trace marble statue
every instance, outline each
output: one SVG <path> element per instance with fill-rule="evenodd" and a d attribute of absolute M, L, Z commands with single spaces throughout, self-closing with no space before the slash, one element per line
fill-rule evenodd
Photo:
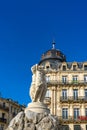
<path fill-rule="evenodd" d="M 46 79 L 45 76 L 45 72 L 43 66 L 40 66 L 36 64 L 37 65 L 32 66 L 31 71 L 32 69 L 32 75 L 33 73 L 32 77 L 32 81 L 30 89 L 30 95 L 33 103 L 34 102 L 43 102 L 47 89 Z"/>
<path fill-rule="evenodd" d="M 27 108 L 25 108 L 25 110 L 17 114 L 11 121 L 7 129 L 5 130 L 62 130 L 62 127 L 61 127 L 57 117 L 50 114 L 50 111 L 44 103 L 43 101 L 46 93 L 47 87 L 45 76 L 45 72 L 43 67 L 36 64 L 37 65 L 34 65 L 31 69 L 33 74 L 32 77 L 32 81 L 30 89 L 30 95 L 32 99 L 32 100 L 31 104 L 30 102 Z"/>

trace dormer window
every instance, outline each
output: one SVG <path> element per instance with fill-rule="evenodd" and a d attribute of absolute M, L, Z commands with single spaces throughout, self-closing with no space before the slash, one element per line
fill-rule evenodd
<path fill-rule="evenodd" d="M 47 66 L 46 65 L 46 69 L 49 69 L 51 67 Z"/>
<path fill-rule="evenodd" d="M 48 50 L 47 55 L 51 55 L 51 51 L 49 51 Z"/>
<path fill-rule="evenodd" d="M 55 53 L 57 54 L 55 55 L 60 56 L 60 52 L 59 51 Z"/>
<path fill-rule="evenodd" d="M 73 65 L 73 71 L 76 71 L 77 67 L 76 65 Z"/>
<path fill-rule="evenodd" d="M 66 71 L 66 67 L 67 66 L 63 65 L 62 70 L 65 71 Z"/>
<path fill-rule="evenodd" d="M 84 70 L 87 70 L 87 65 L 84 65 Z"/>

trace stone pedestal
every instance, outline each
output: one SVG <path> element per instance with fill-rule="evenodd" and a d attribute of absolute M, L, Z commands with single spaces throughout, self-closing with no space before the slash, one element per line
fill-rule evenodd
<path fill-rule="evenodd" d="M 50 111 L 44 103 L 40 102 L 31 102 L 33 103 L 29 103 L 27 108 L 25 109 L 25 113 L 30 110 L 30 111 L 38 113 L 48 113 L 49 115 Z"/>

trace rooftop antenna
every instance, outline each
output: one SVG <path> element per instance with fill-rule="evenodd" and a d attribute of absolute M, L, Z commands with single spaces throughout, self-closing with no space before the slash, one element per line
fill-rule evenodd
<path fill-rule="evenodd" d="M 55 40 L 53 38 L 52 45 L 52 49 L 55 49 Z"/>

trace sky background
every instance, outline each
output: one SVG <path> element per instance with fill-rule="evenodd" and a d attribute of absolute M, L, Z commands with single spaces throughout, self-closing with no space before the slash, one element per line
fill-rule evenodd
<path fill-rule="evenodd" d="M 76 61 L 80 62 L 83 61 L 87 61 L 87 1 L 81 0 L 27 0 L 23 1 L 23 0 L 4 0 L 0 1 L 0 92 L 2 97 L 6 98 L 10 98 L 14 100 L 20 102 L 18 103 L 27 105 L 30 101 L 29 92 L 29 87 L 31 83 L 31 79 L 32 75 L 31 70 L 31 66 L 39 62 L 42 54 L 46 51 L 52 48 L 52 40 L 55 39 L 56 44 L 56 48 L 60 50 L 66 55 L 67 59 L 67 61 Z"/>

